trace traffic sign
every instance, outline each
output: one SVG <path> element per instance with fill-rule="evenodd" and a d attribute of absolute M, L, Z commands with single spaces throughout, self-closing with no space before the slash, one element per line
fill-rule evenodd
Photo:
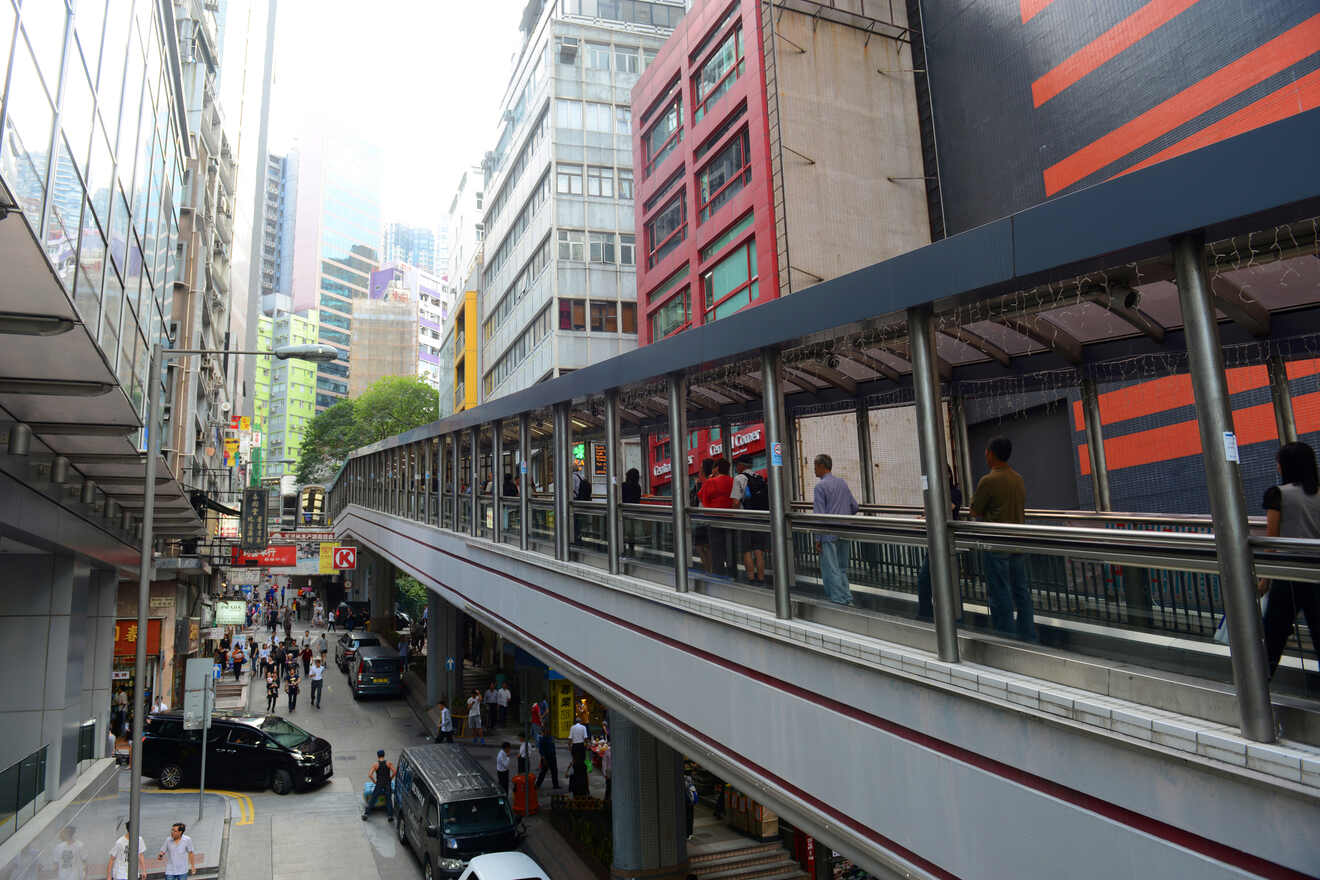
<path fill-rule="evenodd" d="M 454 671 L 455 667 L 455 659 L 452 657 L 448 657 L 445 662 L 446 671 Z"/>
<path fill-rule="evenodd" d="M 334 551 L 334 568 L 340 570 L 352 570 L 356 568 L 356 547 L 337 547 Z"/>
<path fill-rule="evenodd" d="M 213 701 L 213 661 L 209 658 L 192 658 L 187 661 L 185 669 L 184 729 L 193 730 L 209 728 L 211 721 L 211 712 Z"/>

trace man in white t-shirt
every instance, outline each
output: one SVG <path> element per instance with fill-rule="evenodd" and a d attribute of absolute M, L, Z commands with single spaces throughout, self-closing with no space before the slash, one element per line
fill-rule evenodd
<path fill-rule="evenodd" d="M 157 696 L 153 702 L 151 712 L 156 713 L 162 713 L 168 711 L 168 705 L 163 696 Z"/>
<path fill-rule="evenodd" d="M 321 658 L 317 657 L 312 662 L 308 672 L 308 676 L 311 682 L 311 702 L 313 706 L 319 709 L 321 705 L 324 669 Z"/>
<path fill-rule="evenodd" d="M 107 880 L 127 880 L 128 874 L 128 850 L 131 833 L 131 826 L 125 822 L 125 832 L 115 843 L 109 853 L 106 876 Z M 145 851 L 145 841 L 139 836 L 137 842 L 138 871 L 136 876 L 146 878 Z"/>
<path fill-rule="evenodd" d="M 573 764 L 578 765 L 585 762 L 586 752 L 585 741 L 588 735 L 588 729 L 579 718 L 570 729 L 570 746 Z"/>
<path fill-rule="evenodd" d="M 508 708 L 511 698 L 511 693 L 507 686 L 507 682 L 499 685 L 496 694 L 497 698 L 499 721 L 501 726 L 507 723 Z"/>
<path fill-rule="evenodd" d="M 185 880 L 186 875 L 196 873 L 195 854 L 192 839 L 184 833 L 186 826 L 182 823 L 174 823 L 171 828 L 171 835 L 163 843 L 157 857 L 165 860 L 164 872 L 166 880 Z"/>
<path fill-rule="evenodd" d="M 58 880 L 86 880 L 86 857 L 83 843 L 75 838 L 76 829 L 72 826 L 67 826 L 61 830 L 59 841 L 53 849 L 52 857 Z"/>

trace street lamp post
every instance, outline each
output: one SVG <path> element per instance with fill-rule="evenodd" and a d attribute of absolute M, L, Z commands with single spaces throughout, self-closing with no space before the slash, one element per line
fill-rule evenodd
<path fill-rule="evenodd" d="M 158 343 L 153 345 L 149 369 L 148 403 L 145 421 L 147 440 L 137 618 L 138 635 L 135 652 L 135 680 L 131 750 L 128 879 L 138 880 L 138 861 L 130 855 L 135 851 L 131 844 L 132 836 L 141 834 L 140 820 L 142 751 L 145 714 L 146 635 L 148 623 L 149 590 L 154 567 L 153 552 L 153 524 L 155 497 L 156 463 L 161 447 L 159 416 L 161 404 L 161 378 L 163 361 L 167 358 L 226 353 L 222 351 L 194 349 L 166 350 Z M 334 360 L 339 354 L 332 346 L 318 344 L 284 346 L 270 351 L 231 351 L 227 354 L 304 360 L 318 362 Z"/>

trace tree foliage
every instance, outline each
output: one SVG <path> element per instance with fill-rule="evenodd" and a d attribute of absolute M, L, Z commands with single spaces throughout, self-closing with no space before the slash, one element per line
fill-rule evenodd
<path fill-rule="evenodd" d="M 390 376 L 377 381 L 356 399 L 341 401 L 315 416 L 310 422 L 301 444 L 297 475 L 300 483 L 321 483 L 332 479 L 352 450 L 431 422 L 438 418 L 438 398 L 435 391 L 416 377 Z"/>
<path fill-rule="evenodd" d="M 420 621 L 423 608 L 425 608 L 429 598 L 427 589 L 415 578 L 408 575 L 400 574 L 395 577 L 395 584 L 398 606 L 415 621 Z"/>

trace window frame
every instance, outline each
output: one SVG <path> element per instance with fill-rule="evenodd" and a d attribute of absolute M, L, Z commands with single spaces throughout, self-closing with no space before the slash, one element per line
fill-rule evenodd
<path fill-rule="evenodd" d="M 709 220 L 722 208 L 727 205 L 736 193 L 749 185 L 751 181 L 750 138 L 748 127 L 744 126 L 730 137 L 725 143 L 696 173 L 697 196 L 700 201 L 698 212 L 698 224 L 703 223 Z M 710 170 L 735 146 L 742 150 L 742 165 L 733 173 L 728 175 L 719 188 L 703 199 L 702 195 L 708 188 L 706 178 Z M 727 195 L 719 204 L 713 204 Z M 736 182 L 738 187 L 730 191 Z"/>
<path fill-rule="evenodd" d="M 665 299 L 655 308 L 650 310 L 647 315 L 652 342 L 675 335 L 693 326 L 693 316 L 691 298 L 691 284 L 687 283 L 681 286 L 671 295 Z M 677 299 L 682 299 L 683 321 L 673 328 L 663 334 L 657 334 L 655 325 L 657 317 Z"/>
<path fill-rule="evenodd" d="M 745 45 L 743 37 L 741 21 L 738 21 L 701 63 L 692 76 L 693 109 L 693 124 L 700 122 L 709 112 L 711 105 L 729 93 L 728 86 L 745 72 Z M 730 38 L 734 41 L 735 54 L 733 63 L 703 96 L 699 88 L 704 71 L 724 49 Z"/>
<path fill-rule="evenodd" d="M 555 173 L 556 177 L 556 193 L 567 195 L 583 195 L 583 166 L 579 165 L 556 163 Z M 576 178 L 576 191 L 572 187 L 572 181 Z M 565 181 L 568 181 L 568 189 L 563 188 Z"/>
<path fill-rule="evenodd" d="M 557 247 L 556 252 L 558 259 L 579 262 L 586 262 L 586 238 L 584 230 L 574 229 L 561 229 L 557 230 L 556 237 Z M 569 247 L 569 256 L 563 256 L 563 248 L 566 243 Z M 576 247 L 577 255 L 573 255 Z"/>
<path fill-rule="evenodd" d="M 612 265 L 617 264 L 616 256 L 617 252 L 615 237 L 616 233 L 593 231 L 588 233 L 588 262 L 594 264 L 607 264 Z M 607 252 L 610 258 L 606 259 Z"/>
<path fill-rule="evenodd" d="M 644 227 L 647 250 L 647 269 L 652 268 L 677 248 L 678 244 L 686 239 L 687 223 L 685 190 L 680 189 L 673 197 L 660 206 L 645 223 Z M 653 225 L 677 203 L 679 211 L 679 220 L 673 231 L 668 234 L 659 242 L 655 242 Z"/>
<path fill-rule="evenodd" d="M 752 305 L 753 299 L 750 293 L 751 286 L 759 284 L 759 271 L 756 263 L 759 256 L 755 252 L 755 234 L 749 229 L 749 233 L 699 272 L 698 279 L 703 324 L 718 320 L 713 314 L 723 304 L 745 290 L 749 292 L 747 306 Z M 741 251 L 747 272 L 745 279 L 738 285 L 718 299 L 707 304 L 710 297 L 710 286 L 715 270 L 736 256 Z"/>
<path fill-rule="evenodd" d="M 642 135 L 645 157 L 645 170 L 644 177 L 648 177 L 666 159 L 675 152 L 677 146 L 682 140 L 683 131 L 682 94 L 680 90 L 664 108 L 651 125 Z M 672 113 L 675 120 L 675 127 L 658 148 L 652 150 L 652 136 L 661 123 L 670 118 Z"/>
<path fill-rule="evenodd" d="M 588 328 L 588 308 L 586 299 L 577 297 L 558 297 L 556 307 L 558 314 L 557 326 L 559 331 L 570 332 L 585 332 Z M 565 317 L 567 313 L 569 324 L 565 327 Z M 580 311 L 580 326 L 576 326 Z"/>
<path fill-rule="evenodd" d="M 619 324 L 619 304 L 617 300 L 601 300 L 591 299 L 588 306 L 588 327 L 591 332 L 617 333 Z"/>
<path fill-rule="evenodd" d="M 586 195 L 595 197 L 615 199 L 615 168 L 608 166 L 597 166 L 587 165 L 586 170 Z M 596 184 L 596 192 L 592 192 L 592 183 Z"/>
<path fill-rule="evenodd" d="M 635 182 L 632 168 L 618 168 L 617 173 L 616 190 L 617 198 L 632 200 L 635 198 Z M 625 182 L 626 181 L 627 195 L 624 194 Z"/>

